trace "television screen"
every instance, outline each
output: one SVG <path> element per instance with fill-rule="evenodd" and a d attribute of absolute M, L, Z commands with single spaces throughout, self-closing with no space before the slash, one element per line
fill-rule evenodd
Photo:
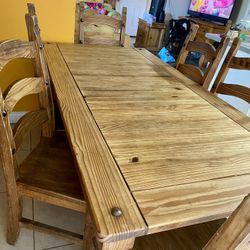
<path fill-rule="evenodd" d="M 229 19 L 235 2 L 235 0 L 191 0 L 189 11 L 196 12 L 203 14 L 225 19 Z"/>

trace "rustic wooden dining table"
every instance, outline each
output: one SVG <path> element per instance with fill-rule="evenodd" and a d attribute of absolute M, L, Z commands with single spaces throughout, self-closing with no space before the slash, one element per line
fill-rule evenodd
<path fill-rule="evenodd" d="M 250 119 L 190 80 L 173 68 L 161 61 L 145 49 L 137 49 L 116 47 L 66 44 L 47 44 L 45 48 L 48 64 L 56 96 L 63 121 L 75 158 L 80 180 L 87 200 L 92 220 L 94 224 L 98 241 L 102 243 L 102 249 L 132 249 L 136 237 L 223 218 L 230 214 L 250 191 Z"/>

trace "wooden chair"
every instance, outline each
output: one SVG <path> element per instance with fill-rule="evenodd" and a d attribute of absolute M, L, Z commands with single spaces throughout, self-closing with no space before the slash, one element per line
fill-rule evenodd
<path fill-rule="evenodd" d="M 199 26 L 192 23 L 190 32 L 186 39 L 182 49 L 177 60 L 176 67 L 177 69 L 189 78 L 202 86 L 206 89 L 208 89 L 210 83 L 221 60 L 229 42 L 229 38 L 226 37 L 222 39 L 221 43 L 217 49 L 212 45 L 208 43 L 199 41 L 195 41 L 195 37 L 196 37 Z M 201 53 L 203 57 L 205 57 L 208 66 L 202 67 L 201 65 L 197 66 L 189 64 L 185 64 L 189 52 L 197 52 Z"/>
<path fill-rule="evenodd" d="M 22 218 L 22 197 L 24 196 L 84 213 L 86 212 L 86 203 L 82 194 L 82 190 L 74 164 L 74 160 L 65 134 L 61 132 L 55 132 L 53 125 L 52 108 L 50 85 L 48 81 L 48 73 L 42 51 L 43 46 L 37 41 L 40 36 L 39 28 L 34 21 L 30 27 L 34 28 L 33 32 L 35 36 L 34 41 L 26 42 L 14 40 L 7 41 L 0 44 L 0 70 L 2 70 L 7 63 L 17 58 L 30 58 L 34 60 L 34 64 L 36 75 L 35 77 L 26 78 L 18 81 L 8 88 L 3 96 L 0 90 L 0 153 L 5 180 L 8 199 L 7 243 L 11 244 L 15 244 L 18 236 L 20 226 L 56 235 L 64 238 L 70 242 L 83 245 L 83 235 L 80 235 L 24 218 Z M 36 94 L 39 96 L 39 110 L 35 111 L 29 112 L 19 120 L 12 130 L 9 117 L 17 102 L 27 95 Z M 17 163 L 16 156 L 26 134 L 39 126 L 43 126 L 43 133 L 37 146 L 21 164 Z M 29 20 L 35 20 L 35 17 Z"/>
<path fill-rule="evenodd" d="M 127 11 L 127 7 L 123 7 L 121 20 L 111 17 L 107 16 L 99 15 L 94 12 L 90 11 L 81 11 L 81 3 L 77 5 L 78 10 L 77 11 L 76 18 L 80 20 L 76 20 L 76 26 L 79 24 L 79 29 L 77 26 L 75 34 L 75 40 L 77 40 L 84 44 L 98 44 L 116 46 L 124 46 L 125 40 L 126 21 Z"/>
<path fill-rule="evenodd" d="M 240 38 L 235 38 L 231 47 L 228 53 L 220 71 L 215 81 L 215 83 L 211 90 L 213 93 L 227 95 L 233 96 L 241 99 L 249 103 L 250 105 L 250 88 L 236 84 L 228 84 L 224 83 L 224 81 L 230 69 L 243 70 L 250 70 L 250 57 L 246 58 L 236 57 L 236 54 L 239 48 L 241 43 Z"/>
<path fill-rule="evenodd" d="M 222 220 L 206 223 L 161 233 L 137 238 L 133 250 L 153 250 L 157 249 L 168 250 L 180 250 L 185 249 L 190 250 L 194 249 L 199 250 L 201 249 L 206 250 L 245 250 L 250 249 L 250 195 L 248 195 L 239 206 L 226 221 Z"/>

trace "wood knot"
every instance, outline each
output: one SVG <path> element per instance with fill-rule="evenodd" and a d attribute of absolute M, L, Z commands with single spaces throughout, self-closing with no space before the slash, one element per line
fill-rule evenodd
<path fill-rule="evenodd" d="M 134 163 L 139 162 L 139 157 L 133 157 L 131 161 Z"/>

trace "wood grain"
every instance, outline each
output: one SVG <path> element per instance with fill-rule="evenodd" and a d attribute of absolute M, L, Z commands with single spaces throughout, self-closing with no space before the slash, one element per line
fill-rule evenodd
<path fill-rule="evenodd" d="M 36 52 L 35 47 L 33 42 L 29 42 L 17 40 L 10 40 L 0 43 L 0 72 L 6 64 L 12 60 L 16 58 L 35 58 L 36 54 Z"/>
<path fill-rule="evenodd" d="M 48 137 L 52 137 L 55 129 L 55 119 L 53 99 L 52 94 L 51 87 L 50 78 L 44 53 L 44 46 L 43 42 L 41 38 L 39 25 L 34 4 L 28 2 L 27 6 L 28 8 L 28 12 L 25 16 L 25 18 L 29 40 L 29 41 L 34 42 L 36 49 L 36 57 L 33 61 L 35 71 L 35 75 L 41 77 L 45 83 L 44 87 L 44 91 L 39 93 L 39 101 L 42 108 L 47 109 L 48 113 L 48 122 L 43 125 L 42 131 L 44 136 Z"/>
<path fill-rule="evenodd" d="M 156 249 L 163 250 L 170 250 L 189 249 L 187 250 L 196 249 L 202 249 L 213 235 L 215 234 L 218 229 L 224 221 L 224 220 L 211 221 L 213 222 L 204 223 L 182 228 L 177 229 L 155 234 L 153 234 L 137 238 L 134 245 L 133 250 L 152 250 Z"/>
<path fill-rule="evenodd" d="M 74 101 L 74 110 L 66 111 L 66 106 L 61 105 L 61 111 L 64 115 L 64 123 L 69 125 L 68 136 L 76 141 L 73 129 L 73 121 L 68 119 L 66 114 L 71 114 L 81 120 L 81 124 L 86 124 L 86 115 L 82 117 L 82 113 L 86 108 L 90 111 L 93 119 L 103 137 L 94 137 L 109 146 L 110 151 L 105 153 L 104 159 L 111 153 L 119 167 L 121 172 L 141 211 L 149 229 L 148 233 L 153 233 L 222 218 L 230 214 L 249 191 L 250 185 L 249 179 L 250 171 L 249 164 L 250 156 L 250 122 L 248 118 L 211 94 L 176 70 L 165 64 L 146 50 L 121 48 L 117 47 L 65 45 L 59 44 L 60 53 L 51 45 L 47 46 L 47 51 L 53 79 L 57 81 L 56 87 L 57 97 L 64 104 L 68 98 L 64 93 L 74 93 L 79 103 Z M 57 69 L 63 69 L 64 62 L 67 66 L 63 74 L 69 69 L 72 74 L 65 82 L 73 82 L 71 86 L 59 84 L 60 77 L 63 73 Z M 96 203 L 89 208 L 95 215 L 99 207 Z M 83 185 L 92 187 L 83 173 Z M 93 71 L 97 64 L 99 67 L 102 78 Z M 96 216 L 92 216 L 99 232 Z M 81 137 L 85 143 L 85 136 L 78 132 Z M 114 227 L 105 221 L 106 227 Z M 103 172 L 99 169 L 99 175 L 104 176 Z M 75 124 L 74 129 L 81 130 Z M 101 163 L 96 160 L 97 164 L 101 167 Z M 131 238 L 137 237 L 131 234 Z M 96 127 L 92 128 L 95 132 Z"/>
<path fill-rule="evenodd" d="M 36 77 L 38 78 L 26 78 L 19 81 L 12 86 L 6 94 L 5 103 L 5 110 L 9 113 L 11 113 L 17 102 L 27 95 L 37 94 L 44 90 L 44 83 L 42 78 Z"/>
<path fill-rule="evenodd" d="M 120 240 L 124 240 L 131 237 L 145 234 L 146 227 L 138 209 L 132 197 L 106 144 L 103 140 L 102 136 L 81 94 L 56 45 L 46 45 L 46 54 L 58 101 L 68 136 L 73 149 L 81 178 L 82 185 L 85 187 L 87 197 L 92 215 L 92 218 L 96 226 L 98 236 L 101 241 L 110 242 Z M 116 218 L 111 215 L 112 206 L 121 208 L 123 212 L 123 216 Z"/>
<path fill-rule="evenodd" d="M 34 129 L 38 127 L 41 127 L 48 119 L 48 115 L 46 110 L 41 110 L 37 111 L 29 112 L 26 114 L 14 125 L 13 132 L 15 144 L 15 149 L 18 150 L 22 143 L 26 135 L 32 131 L 32 129 Z M 32 123 L 30 122 L 31 120 L 32 122 Z"/>
<path fill-rule="evenodd" d="M 229 250 L 239 249 L 246 250 L 250 248 L 250 212 L 249 214 L 250 208 L 250 195 L 248 195 L 225 223 L 220 228 L 213 237 L 203 249 L 205 250 L 228 249 Z"/>
<path fill-rule="evenodd" d="M 134 192 L 135 197 L 149 226 L 149 234 L 205 222 L 227 217 L 233 212 L 250 190 L 249 174 L 240 176 L 214 179 L 212 177 L 210 180 L 201 182 L 195 182 L 179 185 L 172 185 L 168 187 Z"/>
<path fill-rule="evenodd" d="M 218 98 L 214 95 L 208 92 L 203 90 L 200 86 L 196 84 L 192 81 L 188 79 L 182 74 L 171 67 L 163 63 L 160 59 L 153 55 L 149 52 L 143 49 L 135 49 L 149 60 L 159 66 L 164 67 L 165 71 L 173 75 L 184 85 L 190 89 L 199 96 L 215 107 L 231 119 L 243 127 L 248 131 L 250 131 L 250 122 L 249 117 L 234 108 L 227 103 L 222 100 Z"/>

